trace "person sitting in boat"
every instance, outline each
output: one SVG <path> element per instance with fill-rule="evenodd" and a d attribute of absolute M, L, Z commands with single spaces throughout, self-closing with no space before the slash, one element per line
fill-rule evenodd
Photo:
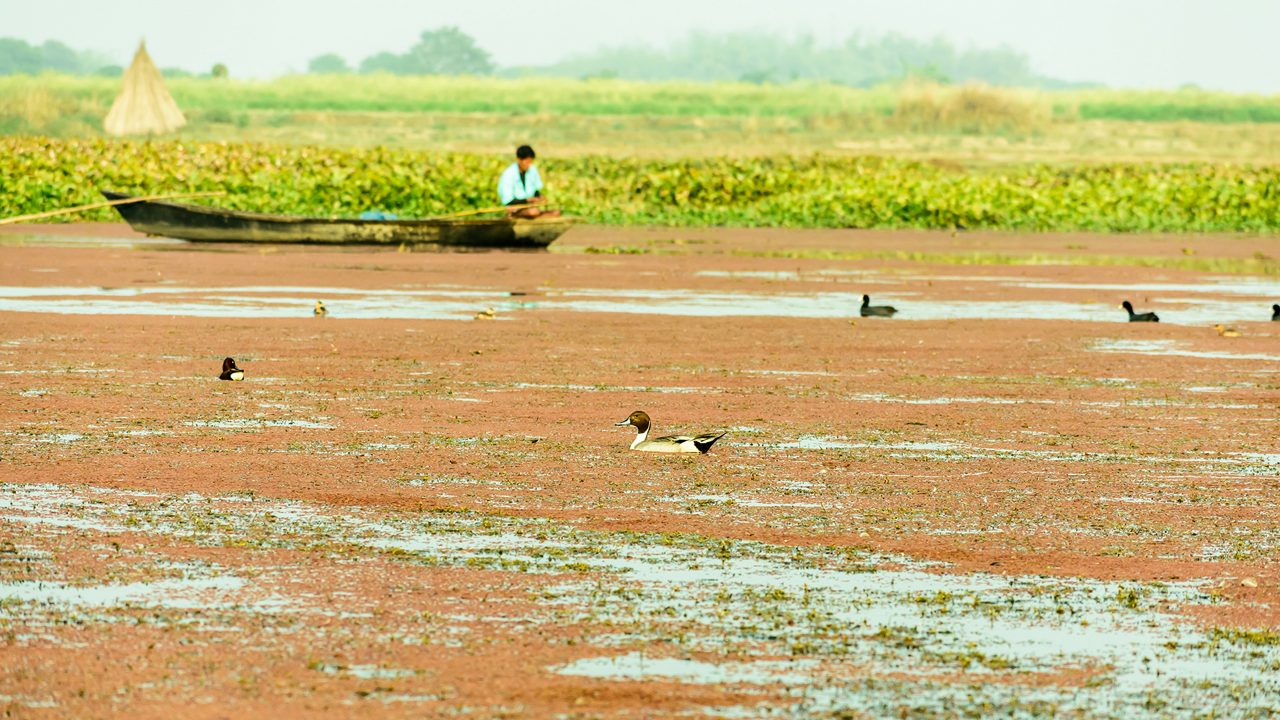
<path fill-rule="evenodd" d="M 534 164 L 536 154 L 529 145 L 521 145 L 516 152 L 516 161 L 506 168 L 499 181 L 498 191 L 502 204 L 508 207 L 507 216 L 521 218 L 556 217 L 561 213 L 557 210 L 545 210 L 536 206 L 546 202 L 541 192 L 543 185 L 539 174 Z"/>

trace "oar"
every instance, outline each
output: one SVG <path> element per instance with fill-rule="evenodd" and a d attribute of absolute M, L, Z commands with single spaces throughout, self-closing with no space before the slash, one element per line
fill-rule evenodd
<path fill-rule="evenodd" d="M 211 191 L 205 192 L 167 194 L 136 197 L 107 201 L 44 212 L 17 216 L 0 219 L 0 225 L 11 224 L 38 219 L 105 207 L 157 200 L 225 195 L 225 191 Z"/>
<path fill-rule="evenodd" d="M 547 205 L 539 203 L 526 203 L 500 206 L 496 206 L 435 216 L 426 219 L 445 219 L 456 218 L 502 211 L 514 211 L 534 207 L 548 207 Z"/>

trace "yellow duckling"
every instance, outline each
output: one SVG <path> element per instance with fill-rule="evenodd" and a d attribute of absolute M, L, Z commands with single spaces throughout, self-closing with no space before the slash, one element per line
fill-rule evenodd
<path fill-rule="evenodd" d="M 325 317 L 328 313 L 327 309 L 324 304 L 321 300 L 317 300 L 314 308 L 313 313 L 315 317 Z"/>
<path fill-rule="evenodd" d="M 1236 329 L 1231 327 L 1227 327 L 1221 324 L 1217 324 L 1212 327 L 1218 332 L 1218 334 L 1223 337 L 1239 337 L 1243 334 Z"/>
<path fill-rule="evenodd" d="M 474 320 L 494 319 L 496 316 L 496 312 L 494 308 L 490 307 L 476 313 Z"/>

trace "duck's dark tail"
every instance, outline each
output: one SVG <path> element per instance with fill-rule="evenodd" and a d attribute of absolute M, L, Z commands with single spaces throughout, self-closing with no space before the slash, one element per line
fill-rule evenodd
<path fill-rule="evenodd" d="M 703 454 L 707 453 L 712 446 L 717 441 L 727 433 L 727 431 L 715 435 L 709 434 L 701 435 L 693 439 L 696 448 Z"/>

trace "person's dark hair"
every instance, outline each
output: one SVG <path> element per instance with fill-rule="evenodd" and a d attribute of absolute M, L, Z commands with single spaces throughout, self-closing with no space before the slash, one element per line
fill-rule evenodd
<path fill-rule="evenodd" d="M 517 159 L 525 159 L 527 158 L 532 159 L 536 157 L 534 150 L 528 145 L 522 145 L 517 148 L 516 153 Z"/>

